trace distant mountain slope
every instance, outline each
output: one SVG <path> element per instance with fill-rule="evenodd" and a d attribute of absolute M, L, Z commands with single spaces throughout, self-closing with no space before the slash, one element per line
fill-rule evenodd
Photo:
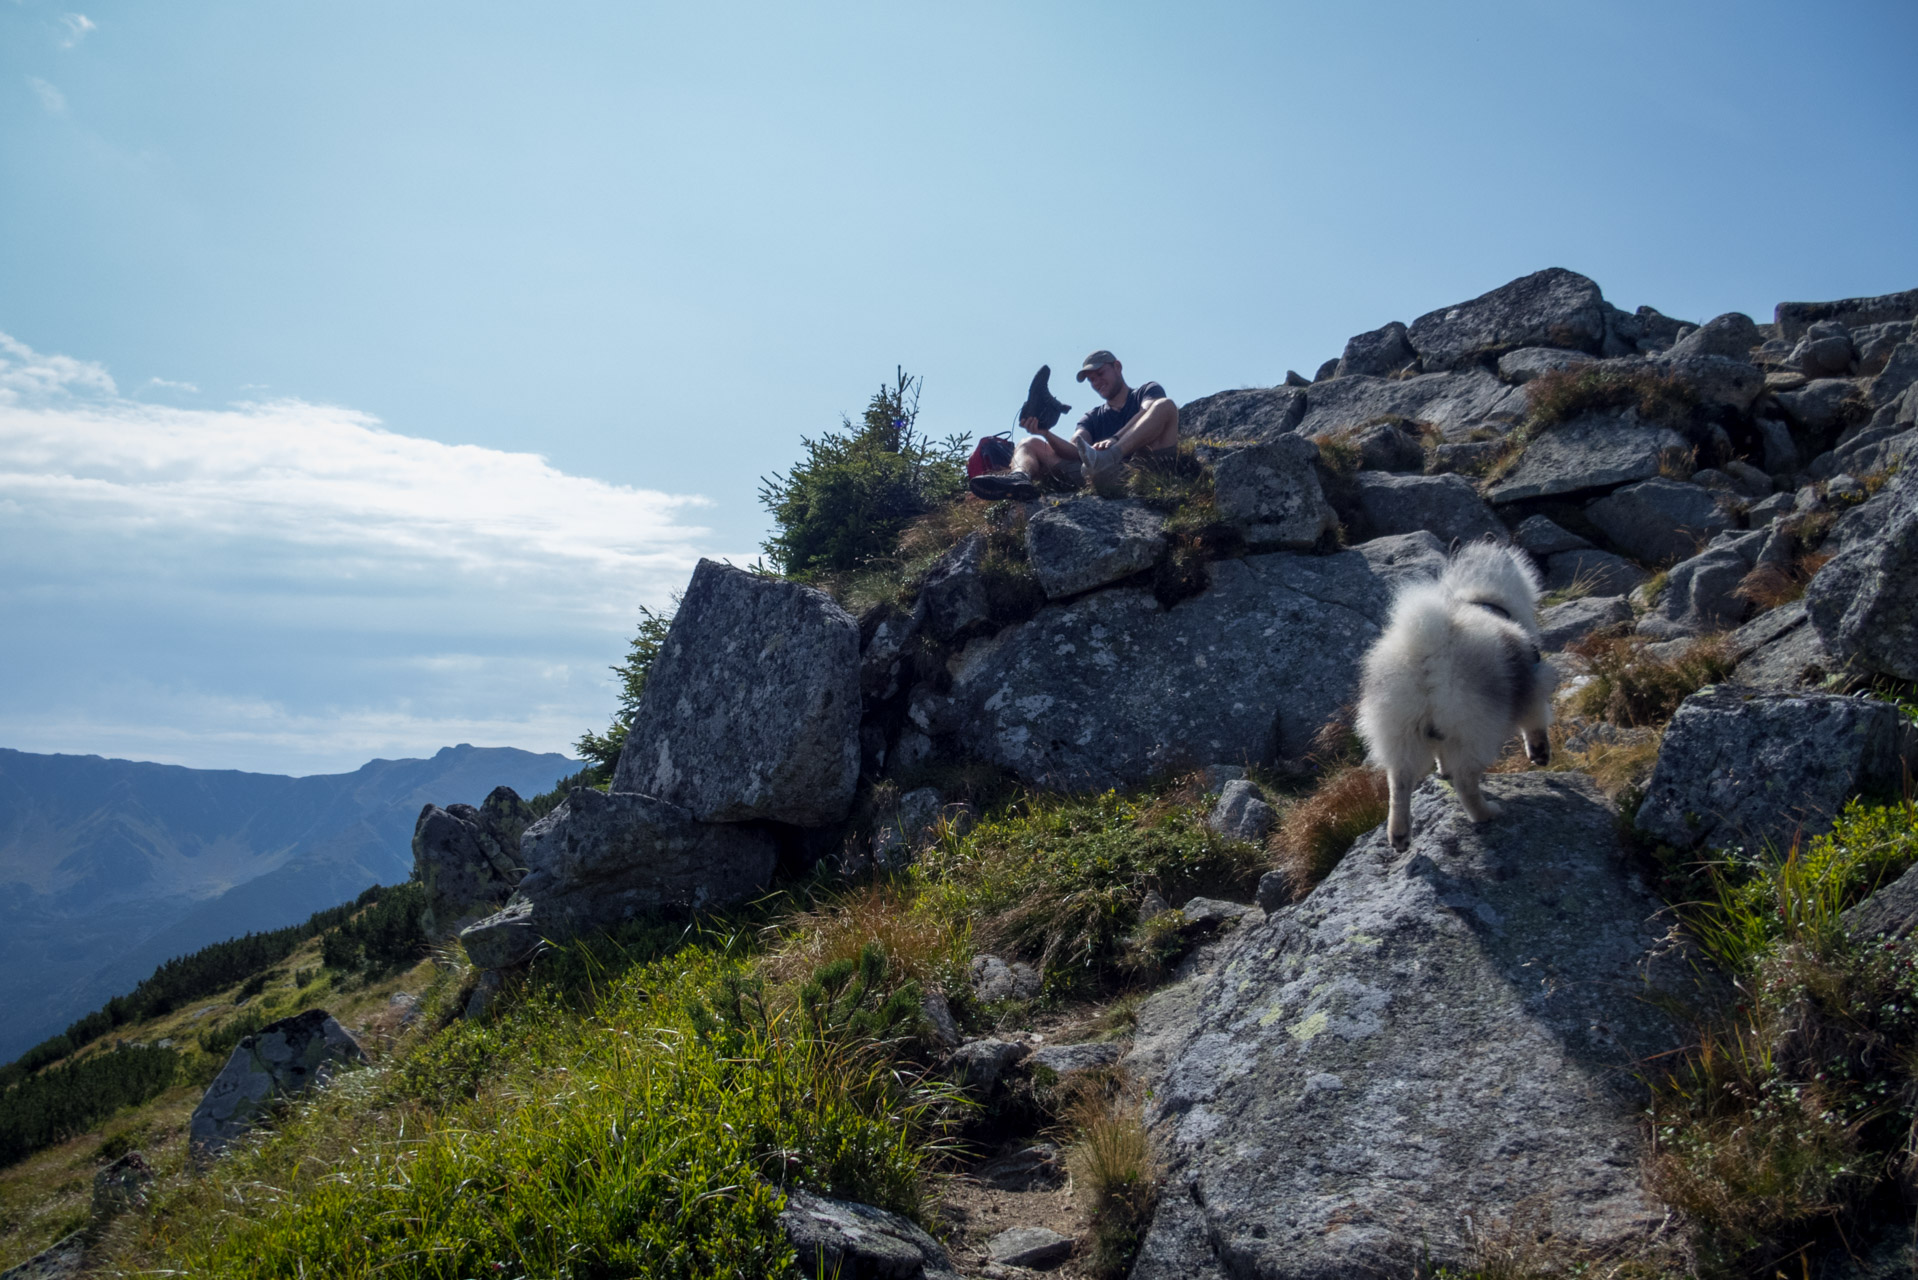
<path fill-rule="evenodd" d="M 299 778 L 0 749 L 0 1061 L 5 1061 L 136 982 L 172 956 L 245 932 L 281 927 L 351 897 L 371 883 L 396 883 L 411 874 L 411 830 L 424 803 L 478 802 L 497 784 L 535 795 L 582 766 L 561 755 L 463 745 L 442 749 L 430 759 L 374 760 L 353 773 Z"/>

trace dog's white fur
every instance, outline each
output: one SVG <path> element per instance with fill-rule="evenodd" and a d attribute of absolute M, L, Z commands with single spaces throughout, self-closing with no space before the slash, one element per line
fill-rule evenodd
<path fill-rule="evenodd" d="M 1468 818 L 1475 823 L 1496 816 L 1499 808 L 1480 793 L 1480 780 L 1515 731 L 1522 733 L 1532 763 L 1547 764 L 1556 670 L 1539 657 L 1538 575 L 1523 552 L 1487 541 L 1463 546 L 1449 557 L 1440 577 L 1403 586 L 1395 595 L 1386 629 L 1365 657 L 1356 726 L 1372 761 L 1387 772 L 1390 800 L 1387 834 L 1397 849 L 1410 844 L 1410 793 L 1436 763 L 1442 777 L 1450 779 Z"/>

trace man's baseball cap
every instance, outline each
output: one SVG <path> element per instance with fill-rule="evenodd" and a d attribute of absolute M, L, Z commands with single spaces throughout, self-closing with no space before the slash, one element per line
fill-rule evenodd
<path fill-rule="evenodd" d="M 1117 357 L 1108 350 L 1101 349 L 1093 352 L 1086 357 L 1081 368 L 1075 376 L 1075 380 L 1084 381 L 1090 372 L 1104 365 L 1117 362 Z"/>

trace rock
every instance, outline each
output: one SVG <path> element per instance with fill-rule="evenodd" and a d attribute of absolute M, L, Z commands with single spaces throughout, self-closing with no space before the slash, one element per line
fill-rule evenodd
<path fill-rule="evenodd" d="M 897 869 L 907 865 L 915 853 L 933 839 L 943 814 L 940 794 L 935 788 L 925 787 L 907 792 L 899 797 L 892 814 L 874 828 L 871 844 L 874 861 L 880 865 Z"/>
<path fill-rule="evenodd" d="M 531 811 L 511 788 L 496 787 L 477 810 L 471 805 L 425 806 L 418 817 L 412 842 L 415 878 L 421 883 L 426 900 L 420 923 L 428 938 L 450 935 L 497 910 L 513 891 L 524 871 L 520 853 L 521 836 L 534 819 Z"/>
<path fill-rule="evenodd" d="M 1465 366 L 1485 351 L 1530 346 L 1567 348 L 1596 354 L 1601 351 L 1606 330 L 1602 296 L 1597 285 L 1587 278 L 1559 267 L 1531 274 L 1462 304 L 1433 311 L 1415 320 L 1407 333 L 1426 370 L 1445 371 Z"/>
<path fill-rule="evenodd" d="M 1166 1187 L 1132 1277 L 1142 1280 L 1189 1276 L 1335 1277 L 1471 1269 L 1474 1257 L 1460 1205 L 1485 1222 L 1509 1221 L 1530 1203 L 1578 1206 L 1553 1220 L 1554 1246 L 1599 1256 L 1649 1238 L 1666 1216 L 1641 1185 L 1638 1062 L 1682 1046 L 1686 1038 L 1649 995 L 1691 989 L 1691 960 L 1668 941 L 1663 905 L 1638 882 L 1620 848 L 1611 803 L 1581 774 L 1496 774 L 1486 788 L 1505 805 L 1503 817 L 1475 827 L 1436 783 L 1425 784 L 1414 799 L 1413 848 L 1395 856 L 1380 829 L 1363 838 L 1309 897 L 1229 936 L 1218 967 L 1185 1012 L 1162 1013 L 1157 995 L 1140 1012 L 1139 1048 L 1129 1060 L 1150 1091 L 1147 1118 L 1166 1167 Z"/>
<path fill-rule="evenodd" d="M 1469 475 L 1479 475 L 1489 470 L 1506 451 L 1507 443 L 1501 439 L 1453 444 L 1438 444 L 1432 452 L 1429 468 L 1431 474 L 1444 474 L 1457 473 Z"/>
<path fill-rule="evenodd" d="M 989 610 L 982 571 L 988 540 L 983 532 L 973 532 L 940 558 L 927 573 L 918 594 L 918 606 L 923 612 L 923 625 L 929 633 L 941 640 L 950 640 L 988 618 Z"/>
<path fill-rule="evenodd" d="M 842 821 L 850 809 L 860 767 L 859 627 L 824 592 L 701 559 L 652 667 L 612 784 L 614 792 L 635 792 L 682 806 L 701 822 L 737 822 L 763 817 L 808 828 Z"/>
<path fill-rule="evenodd" d="M 1763 527 L 1782 516 L 1791 513 L 1795 504 L 1795 495 L 1791 493 L 1775 493 L 1752 504 L 1745 513 L 1748 527 L 1755 529 Z"/>
<path fill-rule="evenodd" d="M 1555 652 L 1595 632 L 1631 622 L 1634 613 L 1627 598 L 1622 595 L 1608 596 L 1587 596 L 1546 609 L 1539 615 L 1540 647 L 1547 652 Z"/>
<path fill-rule="evenodd" d="M 944 1248 L 925 1231 L 901 1215 L 856 1202 L 832 1199 L 794 1188 L 785 1192 L 786 1205 L 779 1215 L 780 1226 L 797 1251 L 798 1274 L 832 1276 L 845 1280 L 961 1280 Z"/>
<path fill-rule="evenodd" d="M 547 939 L 557 941 L 620 923 L 637 915 L 665 910 L 708 910 L 742 901 L 770 884 L 777 856 L 773 837 L 757 825 L 696 822 L 688 810 L 644 794 L 616 791 L 605 793 L 581 787 L 525 833 L 521 850 L 530 870 L 519 886 L 518 894 L 536 905 L 530 925 Z"/>
<path fill-rule="evenodd" d="M 95 1174 L 92 1187 L 91 1218 L 95 1231 L 127 1211 L 146 1208 L 147 1188 L 156 1176 L 140 1151 L 129 1151 Z"/>
<path fill-rule="evenodd" d="M 1865 406 L 1859 399 L 1856 386 L 1851 380 L 1843 378 L 1825 378 L 1808 383 L 1802 390 L 1780 393 L 1774 398 L 1790 424 L 1802 432 L 1826 436 L 1840 429 Z M 1854 401 L 1859 401 L 1858 408 L 1852 407 Z"/>
<path fill-rule="evenodd" d="M 1684 332 L 1696 327 L 1666 316 L 1649 306 L 1639 306 L 1633 315 L 1639 330 L 1637 344 L 1641 352 L 1653 352 L 1669 349 Z"/>
<path fill-rule="evenodd" d="M 1912 325 L 1900 322 L 1858 326 L 1851 334 L 1857 356 L 1857 371 L 1860 376 L 1870 377 L 1878 375 L 1887 367 L 1899 346 L 1909 344 L 1913 333 Z"/>
<path fill-rule="evenodd" d="M 1751 612 L 1751 601 L 1736 594 L 1745 578 L 1762 559 L 1781 560 L 1786 540 L 1775 542 L 1772 533 L 1762 530 L 1749 533 L 1721 535 L 1702 551 L 1672 567 L 1657 601 L 1638 623 L 1637 633 L 1661 640 L 1704 635 L 1738 625 Z"/>
<path fill-rule="evenodd" d="M 254 1127 L 273 1104 L 329 1082 L 343 1066 L 364 1064 L 369 1060 L 355 1039 L 324 1010 L 315 1009 L 270 1023 L 240 1041 L 192 1114 L 189 1129 L 189 1145 L 196 1160 L 207 1161 Z"/>
<path fill-rule="evenodd" d="M 1612 553 L 1594 550 L 1559 552 L 1549 558 L 1546 565 L 1545 584 L 1547 591 L 1581 590 L 1591 596 L 1608 596 L 1627 595 L 1647 579 L 1645 572 L 1623 558 Z"/>
<path fill-rule="evenodd" d="M 954 1051 L 947 1060 L 947 1068 L 960 1084 L 981 1094 L 989 1093 L 997 1084 L 1006 1070 L 1024 1060 L 1030 1048 L 1025 1042 L 993 1038 L 983 1038 L 967 1042 Z"/>
<path fill-rule="evenodd" d="M 1668 726 L 1636 824 L 1647 836 L 1680 849 L 1741 845 L 1753 851 L 1767 845 L 1783 852 L 1801 829 L 1807 836 L 1827 830 L 1833 817 L 1853 793 L 1898 786 L 1903 761 L 1918 763 L 1918 738 L 1893 705 L 1856 697 L 1811 692 L 1769 693 L 1732 684 L 1705 688 L 1684 700 Z"/>
<path fill-rule="evenodd" d="M 1288 369 L 1285 375 L 1283 385 L 1287 387 L 1305 387 L 1311 385 L 1311 381 L 1294 370 Z"/>
<path fill-rule="evenodd" d="M 1184 921 L 1183 932 L 1189 935 L 1210 933 L 1237 923 L 1242 920 L 1261 915 L 1261 910 L 1256 906 L 1203 897 L 1192 897 L 1179 909 Z"/>
<path fill-rule="evenodd" d="M 1027 557 L 1048 599 L 1057 599 L 1091 590 L 1152 567 L 1166 548 L 1162 519 L 1134 499 L 1081 498 L 1046 506 L 1028 519 L 1026 530 Z"/>
<path fill-rule="evenodd" d="M 1291 434 L 1305 413 L 1306 398 L 1301 389 L 1309 384 L 1302 378 L 1290 384 L 1296 374 L 1288 374 L 1288 386 L 1227 391 L 1199 399 L 1179 407 L 1181 437 L 1196 439 L 1269 442 Z"/>
<path fill-rule="evenodd" d="M 1809 625 L 1802 599 L 1771 610 L 1736 630 L 1727 640 L 1738 663 L 1730 679 L 1733 683 L 1769 691 L 1782 691 L 1816 686 L 1841 665 L 1826 651 L 1816 629 Z"/>
<path fill-rule="evenodd" d="M 1226 758 L 1254 763 L 1307 754 L 1317 730 L 1354 695 L 1359 656 L 1380 631 L 1394 583 L 1410 577 L 1436 576 L 1443 552 L 1430 534 L 1380 539 L 1327 557 L 1278 553 L 1210 563 L 1208 590 L 1166 611 L 1143 589 L 1110 590 L 1042 610 L 1034 619 L 969 645 L 953 663 L 952 697 L 959 745 L 975 756 L 1007 768 L 1031 783 L 1059 790 L 1105 790 Z"/>
<path fill-rule="evenodd" d="M 1700 409 L 1708 412 L 1716 410 L 1741 415 L 1748 413 L 1765 387 L 1764 377 L 1757 368 L 1744 360 L 1713 355 L 1679 356 L 1673 355 L 1644 361 L 1641 367 L 1652 373 L 1674 379 L 1690 392 Z"/>
<path fill-rule="evenodd" d="M 1543 432 L 1527 446 L 1516 467 L 1484 495 L 1493 505 L 1536 498 L 1609 489 L 1659 475 L 1662 458 L 1669 452 L 1689 452 L 1690 445 L 1672 429 L 1641 423 L 1632 409 L 1619 414 L 1588 413 Z"/>
<path fill-rule="evenodd" d="M 1013 1266 L 1039 1270 L 1051 1269 L 1062 1264 L 1071 1256 L 1073 1243 L 1070 1238 L 1044 1227 L 1014 1227 L 994 1235 L 987 1244 L 987 1252 L 993 1262 L 1003 1266 Z"/>
<path fill-rule="evenodd" d="M 1757 326 L 1746 314 L 1733 312 L 1718 316 L 1674 343 L 1668 353 L 1675 357 L 1714 355 L 1749 363 L 1751 350 L 1763 341 Z"/>
<path fill-rule="evenodd" d="M 927 989 L 923 995 L 921 1007 L 922 1014 L 933 1030 L 935 1042 L 946 1048 L 957 1047 L 963 1040 L 945 995 L 937 989 Z"/>
<path fill-rule="evenodd" d="M 1551 555 L 1565 551 L 1590 549 L 1593 544 L 1581 537 L 1566 530 L 1543 515 L 1533 515 L 1520 522 L 1513 531 L 1511 540 L 1541 563 Z"/>
<path fill-rule="evenodd" d="M 1202 771 L 1202 784 L 1207 795 L 1218 795 L 1227 783 L 1246 777 L 1246 770 L 1238 766 L 1222 764 L 1213 764 L 1205 767 Z"/>
<path fill-rule="evenodd" d="M 1246 526 L 1248 540 L 1256 544 L 1302 549 L 1311 548 L 1337 526 L 1337 517 L 1325 498 L 1317 471 L 1318 449 L 1302 436 L 1290 435 L 1269 443 L 1231 451 L 1214 463 L 1214 501 L 1222 519 Z"/>
<path fill-rule="evenodd" d="M 1500 378 L 1513 384 L 1523 384 L 1546 373 L 1564 370 L 1592 363 L 1595 357 L 1584 352 L 1542 347 L 1527 347 L 1505 353 L 1499 358 L 1497 367 Z"/>
<path fill-rule="evenodd" d="M 1790 356 L 1790 362 L 1799 372 L 1812 379 L 1847 376 L 1850 372 L 1856 354 L 1849 333 L 1842 327 L 1827 323 L 1816 324 L 1796 345 Z"/>
<path fill-rule="evenodd" d="M 981 954 L 974 957 L 970 967 L 970 977 L 975 997 L 986 1004 L 1011 999 L 1033 999 L 1042 990 L 1042 976 L 1030 965 L 1020 961 L 1007 962 L 992 954 Z"/>
<path fill-rule="evenodd" d="M 1909 322 L 1918 317 L 1918 289 L 1900 293 L 1819 303 L 1779 303 L 1775 309 L 1775 321 L 1779 335 L 1786 342 L 1795 343 L 1807 333 L 1812 325 L 1821 321 L 1834 321 L 1849 328 L 1865 325 L 1900 321 Z"/>
<path fill-rule="evenodd" d="M 1852 475 L 1866 475 L 1896 467 L 1901 468 L 1918 450 L 1918 433 L 1912 430 L 1911 423 L 1871 429 L 1835 452 L 1833 463 Z"/>
<path fill-rule="evenodd" d="M 459 937 L 471 963 L 483 972 L 513 967 L 530 958 L 542 946 L 542 937 L 534 916 L 534 904 L 525 898 L 515 898 L 494 914 L 463 929 Z"/>
<path fill-rule="evenodd" d="M 1719 469 L 1730 480 L 1735 491 L 1750 500 L 1760 500 L 1771 495 L 1775 487 L 1770 476 L 1766 472 L 1739 458 L 1733 458 L 1724 462 Z M 1694 483 L 1698 482 L 1698 473 L 1693 476 Z"/>
<path fill-rule="evenodd" d="M 1335 370 L 1334 377 L 1361 375 L 1389 376 L 1417 363 L 1418 357 L 1407 339 L 1407 330 L 1404 324 L 1395 321 L 1377 330 L 1355 336 L 1349 340 Z"/>
<path fill-rule="evenodd" d="M 1586 514 L 1624 554 L 1646 562 L 1670 561 L 1694 554 L 1702 544 L 1720 532 L 1735 526 L 1735 521 L 1706 490 L 1694 484 L 1656 477 L 1620 489 L 1586 507 Z"/>
<path fill-rule="evenodd" d="M 1486 537 L 1502 539 L 1507 531 L 1468 480 L 1456 475 L 1401 475 L 1361 472 L 1356 478 L 1359 537 L 1391 536 L 1428 531 L 1446 545 L 1455 539 L 1467 542 Z"/>
<path fill-rule="evenodd" d="M 1874 536 L 1847 540 L 1842 550 L 1813 577 L 1804 594 L 1808 613 L 1826 648 L 1839 659 L 1854 660 L 1869 670 L 1907 680 L 1918 679 L 1918 471 L 1902 471 L 1877 497 L 1852 513 L 1859 516 L 1876 503 L 1879 509 L 1871 526 Z"/>
<path fill-rule="evenodd" d="M 1802 456 L 1786 424 L 1773 418 L 1759 417 L 1754 421 L 1762 443 L 1764 470 L 1773 475 L 1786 475 L 1794 472 L 1802 465 Z"/>
<path fill-rule="evenodd" d="M 86 1263 L 88 1251 L 89 1233 L 83 1230 L 71 1233 L 25 1261 L 0 1273 L 0 1280 L 66 1280 L 70 1277 L 79 1277 L 87 1273 Z"/>
<path fill-rule="evenodd" d="M 1290 904 L 1297 895 L 1298 885 L 1287 868 L 1276 868 L 1262 873 L 1255 895 L 1256 905 L 1269 914 Z"/>
<path fill-rule="evenodd" d="M 1077 1073 L 1109 1066 L 1117 1062 L 1120 1056 L 1120 1046 L 1112 1042 L 1089 1042 L 1069 1045 L 1047 1045 L 1034 1050 L 1027 1060 L 1027 1065 L 1034 1070 L 1044 1069 L 1061 1078 Z"/>
<path fill-rule="evenodd" d="M 1206 821 L 1208 827 L 1216 833 L 1229 838 L 1262 843 L 1277 817 L 1257 786 L 1246 779 L 1226 782 Z"/>
<path fill-rule="evenodd" d="M 1395 422 L 1380 422 L 1354 429 L 1347 438 L 1349 443 L 1359 451 L 1361 470 L 1385 472 L 1423 472 L 1426 461 L 1425 451 L 1416 434 Z"/>
<path fill-rule="evenodd" d="M 1313 385 L 1306 393 L 1307 408 L 1295 427 L 1296 433 L 1315 438 L 1385 420 L 1404 420 L 1437 428 L 1447 440 L 1462 441 L 1474 430 L 1484 428 L 1504 433 L 1524 417 L 1526 406 L 1524 389 L 1507 386 L 1487 371 L 1474 369 L 1454 374 L 1437 373 L 1407 378 L 1382 378 L 1356 375 Z"/>
<path fill-rule="evenodd" d="M 1066 1172 L 1059 1148 L 1052 1144 L 1042 1142 L 985 1162 L 974 1170 L 972 1176 L 980 1182 L 1000 1190 L 1015 1192 L 1025 1192 L 1055 1188 L 1065 1182 Z"/>
<path fill-rule="evenodd" d="M 1142 923 L 1163 914 L 1170 909 L 1169 902 L 1156 890 L 1148 890 L 1142 899 L 1137 910 L 1137 919 Z"/>
<path fill-rule="evenodd" d="M 1875 409 L 1899 401 L 1913 385 L 1918 385 L 1918 341 L 1908 341 L 1897 346 L 1888 355 L 1887 361 L 1869 385 L 1868 400 Z"/>
<path fill-rule="evenodd" d="M 1895 881 L 1878 889 L 1861 902 L 1840 914 L 1849 933 L 1861 938 L 1888 937 L 1892 939 L 1907 938 L 1918 925 L 1918 866 L 1905 872 Z"/>

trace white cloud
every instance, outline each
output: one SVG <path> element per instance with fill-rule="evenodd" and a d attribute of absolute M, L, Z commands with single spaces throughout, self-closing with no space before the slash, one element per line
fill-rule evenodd
<path fill-rule="evenodd" d="M 27 82 L 40 101 L 42 106 L 48 113 L 58 115 L 65 114 L 67 107 L 66 99 L 59 89 L 45 80 L 35 77 L 27 77 Z"/>
<path fill-rule="evenodd" d="M 567 474 L 537 455 L 401 436 L 353 409 L 282 400 L 209 411 L 121 399 L 107 370 L 91 362 L 43 354 L 0 334 L 0 614 L 13 620 L 0 634 L 2 747 L 158 756 L 198 765 L 298 771 L 354 767 L 370 754 L 424 754 L 455 741 L 563 750 L 582 730 L 602 728 L 614 705 L 606 665 L 621 658 L 640 603 L 663 605 L 712 546 L 708 530 L 688 522 L 706 501 Z"/>
<path fill-rule="evenodd" d="M 72 48 L 79 44 L 86 36 L 97 29 L 96 24 L 84 15 L 75 12 L 61 15 L 61 25 L 65 31 L 60 43 L 62 48 Z"/>
<path fill-rule="evenodd" d="M 150 378 L 145 385 L 150 388 L 180 391 L 197 394 L 199 390 L 198 386 L 192 382 L 168 380 L 155 376 Z"/>

